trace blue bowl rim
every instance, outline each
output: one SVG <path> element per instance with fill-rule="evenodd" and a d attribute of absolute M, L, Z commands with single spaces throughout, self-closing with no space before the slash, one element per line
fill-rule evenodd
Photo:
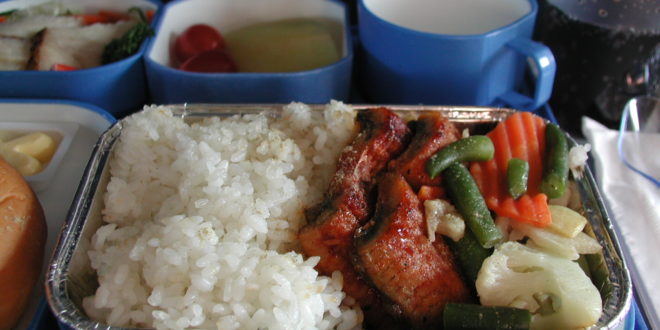
<path fill-rule="evenodd" d="M 530 7 L 530 11 L 509 24 L 500 27 L 480 34 L 472 34 L 458 35 L 435 33 L 411 29 L 385 20 L 377 15 L 367 7 L 363 0 L 357 0 L 358 17 L 360 16 L 360 12 L 363 12 L 380 25 L 388 26 L 397 31 L 403 33 L 412 34 L 426 38 L 445 39 L 453 40 L 480 39 L 487 37 L 505 33 L 514 29 L 520 25 L 531 16 L 536 16 L 539 9 L 538 0 L 528 0 Z"/>

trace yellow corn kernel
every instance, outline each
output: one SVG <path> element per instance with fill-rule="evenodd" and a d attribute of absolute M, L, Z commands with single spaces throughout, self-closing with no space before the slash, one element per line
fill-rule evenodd
<path fill-rule="evenodd" d="M 48 163 L 57 149 L 57 142 L 50 136 L 42 132 L 33 132 L 13 139 L 7 142 L 6 141 L 6 146 L 17 152 L 25 154 L 35 158 L 43 164 Z"/>

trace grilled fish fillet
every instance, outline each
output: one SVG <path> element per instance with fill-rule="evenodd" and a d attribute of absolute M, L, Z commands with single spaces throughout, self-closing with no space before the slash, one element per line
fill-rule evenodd
<path fill-rule="evenodd" d="M 316 268 L 322 274 L 329 275 L 336 271 L 341 271 L 344 279 L 344 291 L 357 300 L 366 311 L 378 301 L 375 291 L 366 284 L 355 271 L 350 259 L 353 248 L 353 238 L 355 230 L 368 219 L 370 213 L 368 199 L 369 190 L 377 173 L 381 171 L 392 157 L 401 151 L 409 131 L 406 125 L 396 114 L 384 108 L 377 108 L 358 113 L 358 121 L 362 129 L 352 143 L 344 149 L 338 160 L 337 171 L 331 182 L 324 201 L 307 215 L 309 223 L 300 231 L 299 236 L 303 251 L 308 256 L 320 256 L 320 261 Z"/>
<path fill-rule="evenodd" d="M 440 185 L 440 175 L 432 180 L 426 170 L 426 164 L 431 156 L 444 147 L 449 144 L 460 139 L 460 134 L 456 126 L 440 113 L 435 112 L 421 115 L 412 125 L 414 134 L 410 143 L 403 154 L 389 164 L 389 168 L 398 172 L 404 176 L 407 181 L 413 188 L 416 192 L 423 185 Z"/>
<path fill-rule="evenodd" d="M 392 302 L 391 311 L 408 320 L 414 328 L 440 327 L 443 308 L 447 302 L 468 302 L 471 298 L 470 293 L 459 272 L 451 252 L 443 240 L 436 240 L 437 244 L 430 242 L 425 233 L 425 224 L 421 205 L 415 193 L 401 174 L 389 171 L 378 182 L 378 197 L 374 217 L 357 232 L 355 239 L 356 248 L 355 265 L 378 290 Z"/>

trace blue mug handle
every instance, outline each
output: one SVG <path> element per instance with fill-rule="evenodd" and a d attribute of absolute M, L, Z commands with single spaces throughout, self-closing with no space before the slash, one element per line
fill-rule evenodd
<path fill-rule="evenodd" d="M 529 39 L 521 38 L 517 38 L 507 43 L 508 47 L 524 56 L 529 60 L 533 61 L 532 72 L 535 77 L 535 83 L 532 97 L 520 93 L 515 91 L 508 92 L 498 98 L 502 102 L 516 109 L 532 111 L 537 109 L 548 101 L 551 95 L 556 71 L 556 64 L 555 59 L 550 49 L 544 45 Z"/>

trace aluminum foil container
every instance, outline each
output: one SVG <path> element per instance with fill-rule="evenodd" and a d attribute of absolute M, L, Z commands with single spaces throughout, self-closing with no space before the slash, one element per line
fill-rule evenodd
<path fill-rule="evenodd" d="M 61 327 L 68 329 L 119 329 L 90 319 L 81 307 L 83 298 L 94 294 L 98 285 L 96 275 L 90 264 L 87 254 L 92 236 L 102 224 L 103 195 L 109 179 L 108 161 L 112 154 L 114 146 L 122 132 L 123 121 L 119 121 L 102 135 L 93 152 L 61 233 L 47 272 L 46 285 L 47 299 Z M 602 254 L 588 260 L 592 274 L 600 274 L 602 279 L 593 281 L 603 297 L 603 312 L 599 321 L 591 329 L 619 329 L 624 327 L 626 317 L 632 301 L 632 287 L 628 271 L 619 242 L 591 171 L 587 167 L 584 179 L 576 181 L 585 214 L 589 222 L 591 231 L 603 248 Z M 439 106 L 414 106 L 386 105 L 408 120 L 425 111 L 439 111 L 456 123 L 459 129 L 468 128 L 472 134 L 485 134 L 499 122 L 516 111 L 509 109 L 481 107 Z M 278 117 L 283 106 L 278 104 L 258 105 L 245 105 L 187 104 L 189 105 L 170 105 L 175 114 L 191 122 L 207 117 L 264 112 Z M 375 105 L 352 105 L 357 110 L 373 107 Z M 325 105 L 310 105 L 314 109 L 322 110 Z M 571 145 L 576 142 L 569 138 Z"/>

